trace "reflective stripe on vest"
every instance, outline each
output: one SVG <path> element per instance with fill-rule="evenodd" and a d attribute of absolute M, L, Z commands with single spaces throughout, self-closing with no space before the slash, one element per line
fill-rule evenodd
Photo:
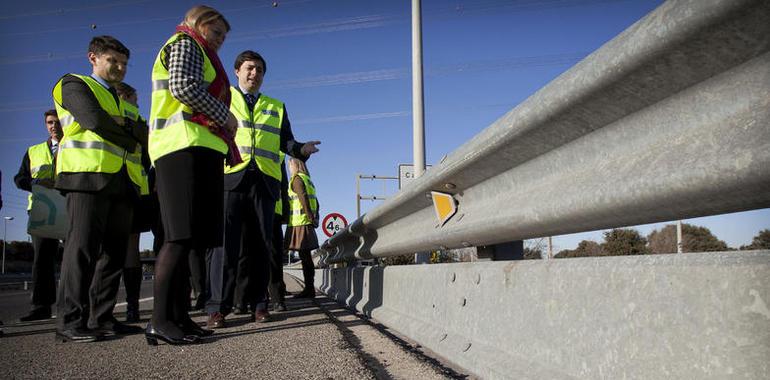
<path fill-rule="evenodd" d="M 288 191 L 290 202 L 290 212 L 289 227 L 307 225 L 312 224 L 311 218 L 303 212 L 302 206 L 297 194 L 293 190 L 291 184 L 295 177 L 299 177 L 303 182 L 309 202 L 310 212 L 314 215 L 316 215 L 318 211 L 318 205 L 315 188 L 309 176 L 303 173 L 298 173 L 290 180 Z"/>
<path fill-rule="evenodd" d="M 184 121 L 189 122 L 192 118 L 192 114 L 181 111 L 171 115 L 166 119 L 151 119 L 150 130 L 156 130 L 163 129 L 170 125 L 174 125 Z"/>
<path fill-rule="evenodd" d="M 48 179 L 53 180 L 54 178 L 53 158 L 47 141 L 42 143 L 31 146 L 27 152 L 29 160 L 30 172 L 31 179 Z M 33 199 L 33 195 L 30 191 L 28 198 L 28 206 L 27 210 L 31 210 Z"/>
<path fill-rule="evenodd" d="M 235 139 L 244 162 L 232 167 L 225 165 L 224 170 L 226 174 L 238 172 L 246 168 L 252 158 L 263 173 L 280 181 L 281 177 L 280 160 L 280 135 L 284 112 L 284 107 L 282 102 L 264 95 L 260 94 L 253 109 L 249 110 L 241 92 L 237 89 L 231 86 L 231 102 L 230 109 L 238 122 L 238 127 Z"/>
<path fill-rule="evenodd" d="M 127 172 L 131 180 L 139 189 L 140 194 L 144 195 L 149 193 L 146 173 L 141 164 L 141 146 L 137 143 L 135 151 L 131 153 L 91 131 L 80 127 L 78 122 L 67 109 L 63 108 L 62 95 L 62 84 L 64 77 L 54 86 L 53 97 L 64 135 L 60 143 L 57 156 L 56 174 L 63 173 L 81 173 L 85 172 L 100 173 L 117 173 L 125 163 Z M 133 111 L 134 116 L 138 118 L 138 110 L 123 100 L 116 101 L 115 97 L 111 93 L 92 77 L 75 74 L 67 74 L 82 80 L 92 92 L 103 110 L 113 117 L 126 117 L 136 120 L 125 112 L 127 107 Z"/>
<path fill-rule="evenodd" d="M 152 162 L 170 153 L 194 146 L 205 147 L 226 154 L 227 146 L 223 140 L 215 135 L 206 127 L 190 121 L 193 110 L 175 98 L 169 88 L 169 72 L 163 64 L 166 46 L 176 41 L 184 34 L 178 33 L 168 39 L 156 57 L 152 72 L 152 99 L 149 122 L 150 129 L 149 138 L 149 152 Z M 207 88 L 214 80 L 217 73 L 204 50 L 198 43 L 194 42 L 199 49 L 204 58 L 203 67 L 203 86 Z"/>

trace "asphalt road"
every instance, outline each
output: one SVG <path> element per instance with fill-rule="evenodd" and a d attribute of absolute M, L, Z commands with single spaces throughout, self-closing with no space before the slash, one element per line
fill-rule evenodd
<path fill-rule="evenodd" d="M 173 346 L 162 344 L 156 347 L 147 346 L 142 333 L 93 343 L 60 343 L 54 341 L 54 320 L 20 324 L 17 318 L 27 312 L 30 294 L 24 291 L 0 292 L 0 317 L 5 323 L 4 336 L 0 338 L 0 379 L 53 378 L 96 378 L 100 379 L 145 378 L 203 379 L 214 378 L 257 379 L 423 379 L 466 378 L 462 373 L 445 365 L 438 359 L 372 321 L 363 319 L 321 295 L 314 300 L 286 299 L 290 311 L 272 314 L 273 322 L 259 324 L 250 322 L 247 316 L 228 316 L 228 327 L 219 330 L 201 344 L 189 346 Z M 142 283 L 142 322 L 136 325 L 144 327 L 151 314 L 151 280 Z M 288 291 L 298 292 L 302 285 L 290 275 L 286 277 Z M 124 317 L 123 294 L 121 288 L 115 313 L 119 320 Z M 193 312 L 193 319 L 202 324 L 206 321 L 206 314 Z"/>

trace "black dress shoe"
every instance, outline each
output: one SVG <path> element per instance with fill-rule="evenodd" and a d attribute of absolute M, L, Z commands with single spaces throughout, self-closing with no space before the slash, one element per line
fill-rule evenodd
<path fill-rule="evenodd" d="M 294 295 L 294 298 L 315 298 L 316 294 L 314 289 L 310 289 L 306 288 L 301 292 L 297 294 Z"/>
<path fill-rule="evenodd" d="M 192 308 L 193 311 L 203 310 L 205 307 L 206 302 L 205 298 L 201 297 L 198 297 Z"/>
<path fill-rule="evenodd" d="M 200 337 L 204 337 L 212 335 L 214 332 L 213 330 L 203 329 L 196 323 L 189 318 L 184 321 L 179 323 L 178 325 L 185 335 L 190 335 Z"/>
<path fill-rule="evenodd" d="M 186 335 L 181 338 L 176 338 L 169 336 L 163 332 L 159 330 L 154 328 L 149 322 L 145 330 L 145 335 L 148 345 L 157 346 L 158 344 L 158 339 L 172 345 L 179 345 L 194 344 L 199 342 L 199 337 L 190 335 Z"/>
<path fill-rule="evenodd" d="M 89 330 L 80 328 L 72 328 L 74 329 L 57 330 L 55 334 L 56 341 L 67 342 L 83 343 L 90 342 L 94 342 L 100 339 L 101 335 L 94 331 Z"/>
<path fill-rule="evenodd" d="M 287 311 L 287 307 L 285 303 L 283 302 L 276 302 L 273 309 L 276 312 L 283 312 Z"/>
<path fill-rule="evenodd" d="M 100 333 L 104 336 L 108 337 L 118 335 L 125 335 L 138 334 L 144 331 L 141 327 L 124 324 L 113 318 L 112 320 L 108 320 L 100 326 L 92 329 L 96 332 Z"/>
<path fill-rule="evenodd" d="M 39 308 L 31 310 L 27 315 L 20 318 L 20 322 L 26 322 L 50 319 L 52 314 L 50 308 Z"/>
<path fill-rule="evenodd" d="M 126 311 L 126 322 L 129 323 L 135 323 L 140 321 L 140 314 L 138 310 L 130 309 Z"/>

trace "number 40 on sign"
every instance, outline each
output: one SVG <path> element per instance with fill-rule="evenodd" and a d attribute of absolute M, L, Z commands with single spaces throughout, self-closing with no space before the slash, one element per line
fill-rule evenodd
<path fill-rule="evenodd" d="M 330 213 L 323 218 L 322 225 L 323 231 L 329 238 L 335 234 L 346 227 L 347 227 L 348 223 L 346 219 L 342 215 L 338 213 Z"/>

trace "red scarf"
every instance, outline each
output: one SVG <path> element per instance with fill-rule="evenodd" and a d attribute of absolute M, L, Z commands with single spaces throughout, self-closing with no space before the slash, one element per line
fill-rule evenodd
<path fill-rule="evenodd" d="M 175 31 L 183 33 L 189 36 L 202 46 L 207 56 L 215 69 L 216 75 L 213 81 L 207 89 L 208 93 L 219 100 L 229 108 L 231 100 L 231 96 L 230 87 L 227 75 L 216 52 L 211 49 L 205 39 L 196 31 L 186 26 L 177 26 Z M 222 139 L 228 145 L 228 154 L 226 159 L 228 166 L 234 166 L 242 162 L 242 160 L 234 136 L 229 133 L 226 129 L 218 125 L 207 116 L 200 112 L 194 112 L 190 120 L 200 125 L 206 126 L 211 132 Z"/>

